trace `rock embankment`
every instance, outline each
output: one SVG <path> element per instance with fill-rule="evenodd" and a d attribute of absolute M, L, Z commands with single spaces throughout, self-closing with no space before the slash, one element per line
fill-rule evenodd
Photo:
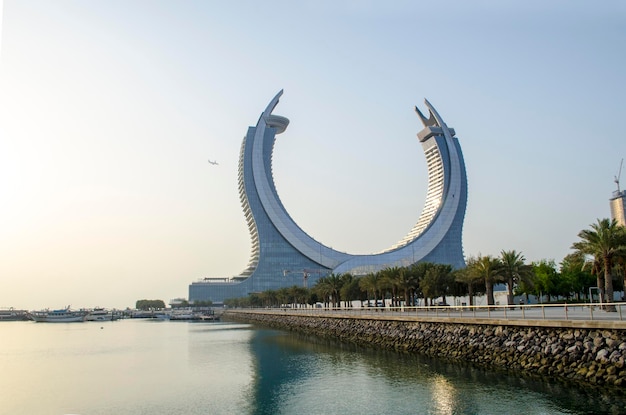
<path fill-rule="evenodd" d="M 486 367 L 499 367 L 556 378 L 563 378 L 577 383 L 599 385 L 626 386 L 626 369 L 624 362 L 626 355 L 626 331 L 614 329 L 547 327 L 458 323 L 450 322 L 425 322 L 359 318 L 289 315 L 274 314 L 226 312 L 225 319 L 259 323 L 270 327 L 291 330 L 354 343 L 363 346 L 378 347 L 422 354 L 443 359 L 471 362 Z"/>

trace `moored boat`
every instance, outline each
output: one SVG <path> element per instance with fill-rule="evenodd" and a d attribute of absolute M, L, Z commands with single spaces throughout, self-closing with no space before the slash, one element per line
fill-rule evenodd
<path fill-rule="evenodd" d="M 34 311 L 29 313 L 33 321 L 40 322 L 81 322 L 85 321 L 86 316 L 87 312 L 82 310 L 71 310 L 69 306 L 63 309 Z"/>
<path fill-rule="evenodd" d="M 170 316 L 170 321 L 219 321 L 219 316 L 215 316 L 213 309 L 200 309 L 196 310 L 189 308 L 185 309 L 179 309 L 173 310 Z"/>
<path fill-rule="evenodd" d="M 97 307 L 92 310 L 87 310 L 87 314 L 85 320 L 86 321 L 113 321 L 119 319 L 119 315 L 112 311 L 104 308 Z"/>
<path fill-rule="evenodd" d="M 28 312 L 25 310 L 16 310 L 12 308 L 4 308 L 0 310 L 0 321 L 22 321 L 29 320 Z"/>

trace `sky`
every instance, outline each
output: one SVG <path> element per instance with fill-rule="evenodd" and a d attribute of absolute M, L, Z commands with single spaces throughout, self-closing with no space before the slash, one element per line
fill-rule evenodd
<path fill-rule="evenodd" d="M 413 109 L 428 99 L 458 136 L 468 171 L 468 201 L 463 234 L 465 256 L 498 255 L 503 250 L 518 250 L 529 262 L 548 258 L 560 263 L 581 230 L 610 214 L 609 201 L 626 147 L 622 122 L 626 115 L 626 4 L 622 1 L 363 1 L 349 0 L 283 1 L 41 0 L 0 2 L 0 306 L 29 309 L 71 307 L 133 307 L 137 300 L 187 298 L 189 283 L 205 277 L 230 277 L 246 269 L 252 245 L 238 195 L 238 161 L 242 139 L 277 92 L 285 91 L 274 113 L 291 119 L 286 132 L 278 136 L 273 155 L 273 173 L 279 195 L 291 217 L 313 238 L 336 249 L 355 254 L 381 251 L 403 238 L 417 221 L 425 200 L 428 179 L 424 155 L 416 135 L 423 127 Z"/>

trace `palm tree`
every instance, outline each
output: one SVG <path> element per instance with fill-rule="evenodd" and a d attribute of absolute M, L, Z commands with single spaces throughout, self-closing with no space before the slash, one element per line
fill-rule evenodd
<path fill-rule="evenodd" d="M 330 285 L 327 281 L 327 276 L 318 279 L 312 290 L 323 300 L 325 307 L 329 305 L 329 299 L 331 295 L 331 290 Z"/>
<path fill-rule="evenodd" d="M 470 257 L 467 261 L 467 265 L 465 268 L 459 269 L 455 271 L 455 277 L 456 281 L 467 285 L 468 289 L 469 305 L 472 306 L 474 305 L 474 288 L 477 283 L 484 279 L 478 274 L 472 271 L 470 264 L 476 263 L 476 258 Z"/>
<path fill-rule="evenodd" d="M 575 249 L 577 253 L 588 255 L 593 257 L 593 266 L 592 271 L 596 276 L 602 299 L 606 303 L 612 303 L 614 299 L 613 296 L 613 285 L 611 272 L 616 262 L 616 259 L 624 255 L 626 251 L 626 233 L 623 227 L 619 225 L 615 219 L 610 220 L 606 219 L 598 219 L 597 223 L 591 224 L 590 229 L 586 229 L 579 232 L 578 236 L 581 240 L 572 244 L 572 249 Z M 607 311 L 616 311 L 615 306 L 609 306 L 604 309 Z"/>
<path fill-rule="evenodd" d="M 378 299 L 377 295 L 380 289 L 381 277 L 379 273 L 370 273 L 359 279 L 359 284 L 360 288 L 368 293 L 368 299 L 371 294 L 374 298 L 374 304 L 377 304 Z"/>
<path fill-rule="evenodd" d="M 384 286 L 391 289 L 392 295 L 392 306 L 397 306 L 397 290 L 399 285 L 399 281 L 398 281 L 400 273 L 400 268 L 396 267 L 389 267 L 380 271 L 382 278 Z"/>
<path fill-rule="evenodd" d="M 405 306 L 413 306 L 413 293 L 417 286 L 417 279 L 416 274 L 411 267 L 403 267 L 400 268 L 397 280 L 397 285 L 398 289 L 404 293 L 404 300 Z"/>
<path fill-rule="evenodd" d="M 525 259 L 521 252 L 516 252 L 515 250 L 507 251 L 502 250 L 500 258 L 501 264 L 501 275 L 507 281 L 508 291 L 507 299 L 508 305 L 514 305 L 514 298 L 513 287 L 523 281 L 529 281 L 532 277 L 532 266 L 525 264 Z"/>
<path fill-rule="evenodd" d="M 493 289 L 494 284 L 502 281 L 502 278 L 500 274 L 501 262 L 498 258 L 495 258 L 490 255 L 482 256 L 479 253 L 479 256 L 470 262 L 467 263 L 468 272 L 474 275 L 475 277 L 484 281 L 486 287 L 487 305 L 495 305 Z"/>
<path fill-rule="evenodd" d="M 359 289 L 358 278 L 356 278 L 350 273 L 345 273 L 341 275 L 342 285 L 339 293 L 344 302 L 345 307 L 352 307 L 352 300 L 358 300 L 361 294 L 361 290 Z"/>
<path fill-rule="evenodd" d="M 422 281 L 422 290 L 425 298 L 431 298 L 431 305 L 434 298 L 443 297 L 443 304 L 446 304 L 446 295 L 449 291 L 451 286 L 454 282 L 451 265 L 445 264 L 432 264 L 427 271 L 423 280 Z"/>
<path fill-rule="evenodd" d="M 429 269 L 433 267 L 435 263 L 427 262 L 418 262 L 410 267 L 412 275 L 415 280 L 415 287 L 414 291 L 416 297 L 423 297 L 425 302 L 427 300 L 424 294 L 424 283 L 425 277 Z"/>
<path fill-rule="evenodd" d="M 340 307 L 340 291 L 343 284 L 342 276 L 338 274 L 331 273 L 325 278 L 328 291 L 332 299 L 333 307 Z"/>

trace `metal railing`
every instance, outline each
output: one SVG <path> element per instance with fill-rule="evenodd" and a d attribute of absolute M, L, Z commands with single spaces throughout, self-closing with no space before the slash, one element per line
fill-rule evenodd
<path fill-rule="evenodd" d="M 308 305 L 286 305 L 282 307 L 255 309 L 259 311 L 268 312 L 317 315 L 324 314 L 367 316 L 387 316 L 461 318 L 523 320 L 556 320 L 579 321 L 624 321 L 626 310 L 626 302 L 606 303 L 601 305 L 597 303 L 549 304 L 515 305 L 443 306 L 409 306 L 358 307 L 315 307 Z"/>

